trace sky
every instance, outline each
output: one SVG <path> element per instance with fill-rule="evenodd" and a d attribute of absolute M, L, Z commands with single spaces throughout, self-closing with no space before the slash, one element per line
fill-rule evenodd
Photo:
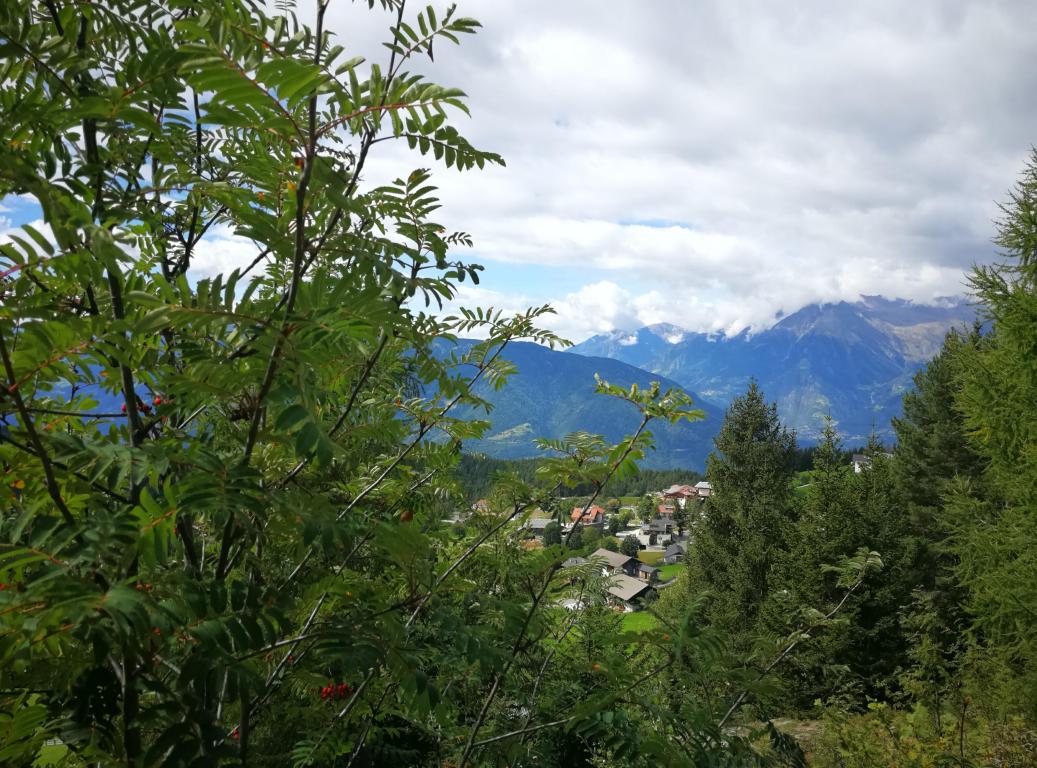
<path fill-rule="evenodd" d="M 471 0 L 458 8 L 485 25 L 479 35 L 456 48 L 440 48 L 430 76 L 468 91 L 473 117 L 462 128 L 473 144 L 502 153 L 508 167 L 480 173 L 440 173 L 444 223 L 473 234 L 476 258 L 487 266 L 483 284 L 464 299 L 508 307 L 549 301 L 558 309 L 555 328 L 575 341 L 596 333 L 665 321 L 693 330 L 730 331 L 761 326 L 812 301 L 854 300 L 865 293 L 923 301 L 964 292 L 964 272 L 974 263 L 994 259 L 993 220 L 1037 136 L 1037 49 L 1032 40 L 1032 7 L 1028 3 L 937 0 L 845 2 L 611 2 Z M 370 173 L 416 163 L 402 153 L 376 158 Z M 359 36 L 361 28 L 338 9 L 331 28 Z"/>
<path fill-rule="evenodd" d="M 508 166 L 459 174 L 441 167 L 433 172 L 443 205 L 436 218 L 447 227 L 472 233 L 476 247 L 465 256 L 486 266 L 480 286 L 463 288 L 459 303 L 511 309 L 550 302 L 558 313 L 546 324 L 574 342 L 602 332 L 666 321 L 696 332 L 760 328 L 809 303 L 878 294 L 924 302 L 965 292 L 965 270 L 995 258 L 993 219 L 1037 138 L 1037 46 L 1032 45 L 1032 8 L 1024 1 L 887 0 L 849 1 L 696 0 L 692 2 L 461 0 L 458 12 L 482 21 L 480 34 L 437 48 L 435 62 L 415 65 L 438 83 L 466 90 L 473 115 L 457 123 L 472 144 L 503 154 Z M 381 60 L 389 16 L 362 3 L 333 0 L 327 25 L 345 47 Z M 226 271 L 248 261 L 256 249 L 227 228 L 215 228 L 194 272 Z M 433 162 L 388 141 L 374 147 L 364 181 L 376 185 Z M 36 216 L 31 201 L 7 198 L 0 207 L 0 230 Z"/>

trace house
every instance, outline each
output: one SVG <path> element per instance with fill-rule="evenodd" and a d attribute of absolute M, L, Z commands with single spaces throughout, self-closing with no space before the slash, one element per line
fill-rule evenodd
<path fill-rule="evenodd" d="M 672 564 L 679 563 L 685 556 L 687 552 L 687 545 L 682 542 L 676 542 L 669 545 L 665 550 L 662 559 L 663 564 Z"/>
<path fill-rule="evenodd" d="M 658 506 L 658 517 L 671 518 L 676 514 L 676 509 L 673 502 L 665 502 Z"/>
<path fill-rule="evenodd" d="M 872 464 L 872 456 L 864 454 L 853 454 L 851 460 L 851 464 L 855 473 L 859 474 L 865 470 L 870 468 Z M 884 452 L 878 455 L 882 455 L 885 459 L 893 459 L 893 453 Z"/>
<path fill-rule="evenodd" d="M 586 526 L 593 526 L 604 527 L 605 511 L 601 506 L 594 505 L 585 510 L 581 507 L 574 507 L 570 516 L 571 522 L 575 524 L 579 522 Z"/>
<path fill-rule="evenodd" d="M 591 559 L 603 561 L 602 566 L 603 575 L 610 575 L 625 574 L 631 576 L 636 574 L 639 561 L 635 558 L 619 553 L 600 548 L 591 554 Z"/>
<path fill-rule="evenodd" d="M 527 521 L 523 527 L 527 532 L 532 534 L 536 539 L 543 539 L 547 526 L 554 521 L 550 518 L 532 518 Z"/>
<path fill-rule="evenodd" d="M 649 583 L 630 576 L 621 574 L 613 578 L 607 592 L 614 604 L 621 605 L 627 613 L 640 609 L 640 602 L 648 592 L 652 591 L 653 587 Z"/>
<path fill-rule="evenodd" d="M 695 490 L 698 497 L 704 499 L 710 497 L 712 494 L 712 487 L 710 482 L 706 481 L 699 481 L 694 487 Z"/>
<path fill-rule="evenodd" d="M 652 520 L 642 526 L 642 532 L 649 535 L 653 533 L 665 535 L 670 534 L 675 526 L 675 524 L 672 518 L 659 517 Z"/>
<path fill-rule="evenodd" d="M 658 580 L 659 576 L 659 569 L 649 564 L 639 562 L 637 568 L 637 578 L 650 583 Z"/>
<path fill-rule="evenodd" d="M 473 512 L 480 513 L 485 513 L 489 511 L 489 503 L 487 499 L 479 499 L 473 504 L 471 508 Z"/>
<path fill-rule="evenodd" d="M 675 484 L 661 492 L 662 498 L 669 500 L 678 505 L 683 509 L 689 499 L 697 498 L 698 494 L 693 486 Z"/>

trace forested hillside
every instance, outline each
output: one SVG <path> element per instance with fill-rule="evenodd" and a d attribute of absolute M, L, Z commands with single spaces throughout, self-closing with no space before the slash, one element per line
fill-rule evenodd
<path fill-rule="evenodd" d="M 721 417 L 705 471 L 714 493 L 645 515 L 664 529 L 665 547 L 605 535 L 608 498 L 694 474 L 638 471 L 658 445 L 709 417 L 682 388 L 602 372 L 588 406 L 610 415 L 601 435 L 582 430 L 537 438 L 538 461 L 500 465 L 487 504 L 474 509 L 464 484 L 483 481 L 489 464 L 464 452 L 497 434 L 486 420 L 489 392 L 506 394 L 526 342 L 558 348 L 547 305 L 514 313 L 455 307 L 483 269 L 461 256 L 474 238 L 441 225 L 436 178 L 503 166 L 505 159 L 461 135 L 483 111 L 454 84 L 431 79 L 445 56 L 466 56 L 479 23 L 456 10 L 387 0 L 356 5 L 366 24 L 332 35 L 325 0 L 305 11 L 238 0 L 13 0 L 0 4 L 0 196 L 39 207 L 0 241 L 0 764 L 14 766 L 414 766 L 464 768 L 471 766 L 1031 766 L 1037 741 L 1037 151 L 1007 199 L 996 232 L 1002 260 L 965 276 L 982 311 L 983 331 L 951 333 L 904 400 L 892 456 L 874 442 L 856 473 L 829 428 L 802 484 L 803 452 L 763 387 L 749 384 Z M 255 248 L 245 266 L 213 274 L 202 268 L 214 226 Z M 392 149 L 383 168 L 407 164 L 387 182 L 371 182 L 373 158 Z M 385 26 L 381 47 L 352 39 Z M 557 513 L 539 532 L 531 525 L 538 509 Z"/>
<path fill-rule="evenodd" d="M 559 439 L 572 432 L 600 434 L 610 441 L 618 441 L 624 434 L 624 406 L 594 396 L 596 376 L 625 387 L 636 386 L 646 389 L 656 380 L 665 388 L 682 389 L 677 383 L 615 360 L 575 355 L 530 343 L 514 342 L 502 355 L 502 359 L 515 366 L 506 389 L 497 389 L 490 383 L 480 383 L 474 391 L 492 407 L 488 414 L 473 406 L 460 406 L 457 411 L 459 415 L 471 418 L 485 417 L 491 424 L 484 436 L 466 441 L 466 450 L 483 453 L 496 458 L 522 458 L 538 455 L 536 440 L 546 438 Z M 722 411 L 688 391 L 704 418 L 693 423 L 658 424 L 653 427 L 654 447 L 645 456 L 643 465 L 658 469 L 703 469 L 722 418 Z M 435 345 L 436 353 L 445 356 L 461 353 L 474 342 L 465 339 L 452 344 L 444 340 Z"/>

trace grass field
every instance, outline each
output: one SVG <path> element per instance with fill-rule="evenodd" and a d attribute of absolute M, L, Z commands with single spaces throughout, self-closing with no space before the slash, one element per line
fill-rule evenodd
<path fill-rule="evenodd" d="M 638 553 L 638 558 L 640 561 L 650 565 L 655 565 L 662 557 L 664 553 L 663 551 L 651 551 L 643 550 Z"/>
<path fill-rule="evenodd" d="M 655 628 L 659 623 L 657 618 L 653 615 L 645 611 L 626 613 L 622 616 L 623 628 L 625 631 L 636 632 L 644 632 Z"/>
<path fill-rule="evenodd" d="M 660 580 L 664 581 L 668 581 L 673 578 L 685 568 L 684 564 L 680 563 L 665 565 L 659 566 L 659 572 Z"/>

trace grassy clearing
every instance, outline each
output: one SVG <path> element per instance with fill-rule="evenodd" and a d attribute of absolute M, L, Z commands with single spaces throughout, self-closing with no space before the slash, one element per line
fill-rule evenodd
<path fill-rule="evenodd" d="M 623 631 L 635 632 L 639 633 L 648 631 L 656 628 L 659 624 L 658 619 L 653 615 L 645 611 L 625 613 L 622 618 Z"/>
<path fill-rule="evenodd" d="M 667 581 L 677 576 L 685 567 L 683 563 L 674 563 L 676 564 L 663 565 L 659 567 L 659 573 L 661 581 Z"/>
<path fill-rule="evenodd" d="M 640 561 L 650 565 L 655 565 L 662 557 L 664 553 L 663 551 L 651 551 L 643 550 L 638 553 L 638 558 Z"/>

